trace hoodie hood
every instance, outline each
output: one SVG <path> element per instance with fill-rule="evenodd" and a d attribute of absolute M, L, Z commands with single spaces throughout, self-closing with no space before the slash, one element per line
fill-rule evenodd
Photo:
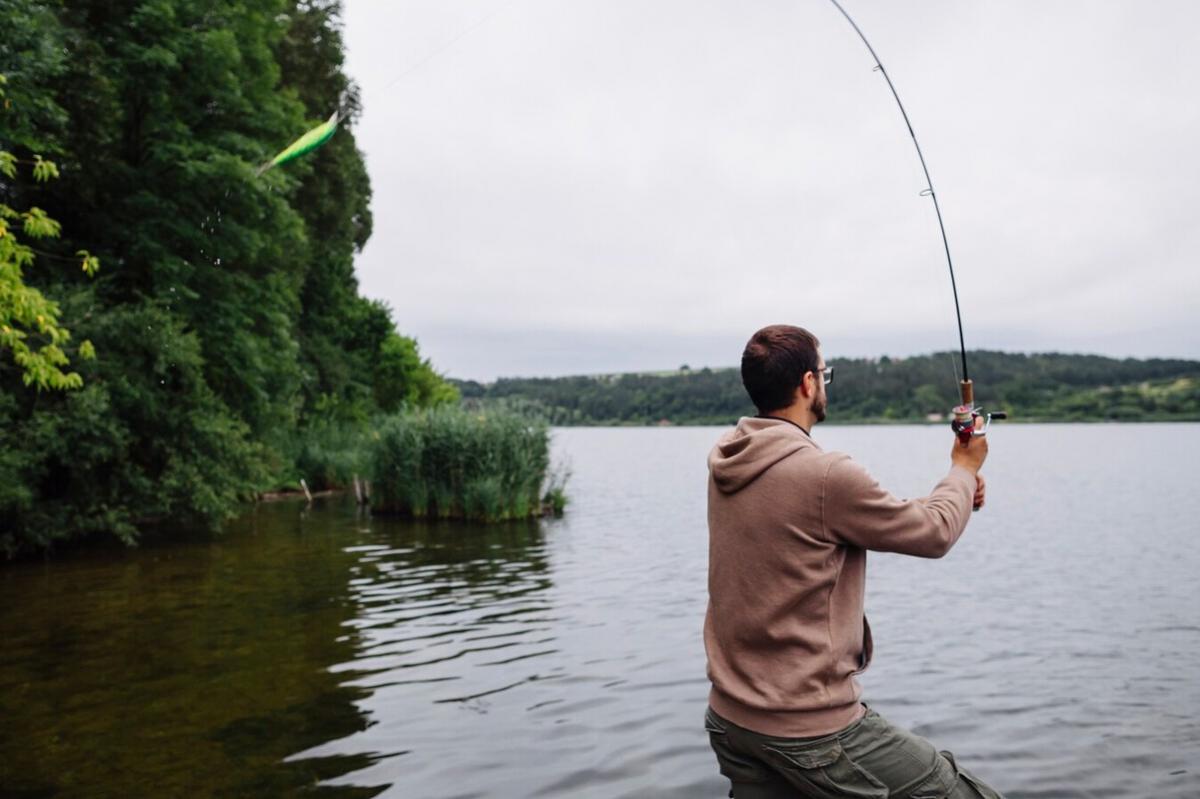
<path fill-rule="evenodd" d="M 753 481 L 770 467 L 799 450 L 808 447 L 820 448 L 802 428 L 786 420 L 770 418 L 747 417 L 740 419 L 736 427 L 721 438 L 710 453 L 707 463 L 715 485 L 723 494 L 735 493 Z"/>

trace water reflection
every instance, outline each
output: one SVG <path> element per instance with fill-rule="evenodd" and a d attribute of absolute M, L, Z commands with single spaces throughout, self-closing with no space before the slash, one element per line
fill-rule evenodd
<path fill-rule="evenodd" d="M 366 729 L 295 754 L 298 759 L 367 751 L 396 754 L 326 785 L 389 785 L 388 797 L 691 797 L 721 793 L 721 781 L 710 761 L 699 721 L 706 689 L 698 623 L 704 601 L 703 507 L 694 500 L 703 483 L 703 444 L 690 468 L 677 468 L 694 453 L 661 445 L 671 439 L 635 430 L 637 468 L 614 469 L 628 456 L 627 437 L 602 430 L 575 464 L 577 489 L 567 518 L 518 528 L 423 526 L 373 518 L 368 535 L 358 542 L 350 586 L 360 614 L 346 623 L 359 645 L 354 657 L 335 667 L 346 685 L 371 690 L 358 704 L 372 721 Z M 680 547 L 679 532 L 693 543 Z"/>
<path fill-rule="evenodd" d="M 496 685 L 495 669 L 480 673 L 484 683 L 470 678 L 473 668 L 506 665 L 554 652 L 551 608 L 545 591 L 551 586 L 541 533 L 537 522 L 491 527 L 454 524 L 408 524 L 376 521 L 376 537 L 404 545 L 372 544 L 350 547 L 359 558 L 351 570 L 350 591 L 360 612 L 346 623 L 358 644 L 354 658 L 332 669 L 350 677 L 348 684 L 374 689 L 418 685 L 425 702 L 468 702 L 510 688 L 512 684 Z"/>
<path fill-rule="evenodd" d="M 429 746 L 429 731 L 395 734 L 394 722 L 419 720 L 421 707 L 446 707 L 484 714 L 498 693 L 557 675 L 536 665 L 539 658 L 557 653 L 547 556 L 540 522 L 494 526 L 407 522 L 365 517 L 347 500 L 332 500 L 307 508 L 293 502 L 259 506 L 218 538 L 63 556 L 51 562 L 10 564 L 0 572 L 0 719 L 0 793 L 6 796 L 118 796 L 145 795 L 275 796 L 305 789 L 332 796 L 375 796 L 389 788 L 391 769 L 370 768 Z"/>
<path fill-rule="evenodd" d="M 234 524 L 224 538 L 136 550 L 80 553 L 45 563 L 8 564 L 0 574 L 0 784 L 3 795 L 94 797 L 158 795 L 277 796 L 371 765 L 378 757 L 370 751 L 285 763 L 286 755 L 328 739 L 364 730 L 370 722 L 358 706 L 366 690 L 345 684 L 327 667 L 353 657 L 358 644 L 344 625 L 358 613 L 347 575 L 358 557 L 344 550 L 344 514 L 338 523 L 311 526 L 301 519 L 294 505 L 265 505 Z M 361 796 L 378 793 L 340 787 L 330 795 Z"/>
<path fill-rule="evenodd" d="M 407 762 L 375 770 L 383 778 L 400 768 L 407 775 L 428 765 L 432 741 L 447 732 L 443 706 L 484 715 L 500 694 L 526 684 L 557 677 L 553 669 L 542 669 L 539 661 L 558 652 L 548 561 L 541 524 L 534 522 L 490 526 L 371 519 L 363 529 L 363 541 L 344 549 L 355 558 L 347 585 L 358 614 L 343 622 L 344 635 L 355 642 L 354 653 L 329 669 L 345 686 L 364 692 L 356 704 L 373 723 L 346 740 L 331 740 L 291 756 L 289 763 L 325 758 L 356 749 L 378 750 L 394 756 L 417 754 Z M 372 781 L 369 773 L 355 775 L 354 782 Z"/>

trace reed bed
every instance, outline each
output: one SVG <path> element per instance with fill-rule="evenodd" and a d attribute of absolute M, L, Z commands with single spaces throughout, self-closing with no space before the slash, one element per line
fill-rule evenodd
<path fill-rule="evenodd" d="M 368 454 L 365 424 L 331 424 L 315 425 L 306 430 L 297 447 L 294 457 L 298 478 L 305 478 L 313 490 L 335 489 L 350 486 L 356 476 L 365 476 Z"/>
<path fill-rule="evenodd" d="M 410 411 L 386 418 L 379 424 L 370 444 L 373 510 L 419 517 L 455 518 L 486 521 L 526 518 L 551 512 L 561 513 L 566 500 L 564 490 L 565 474 L 549 474 L 549 428 L 544 420 L 506 408 L 474 409 L 452 406 L 419 411 Z"/>

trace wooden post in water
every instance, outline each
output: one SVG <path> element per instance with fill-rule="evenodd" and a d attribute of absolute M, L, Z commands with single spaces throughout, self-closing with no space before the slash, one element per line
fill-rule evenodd
<path fill-rule="evenodd" d="M 305 480 L 301 477 L 300 483 L 309 504 L 311 504 L 313 498 Z"/>
<path fill-rule="evenodd" d="M 361 506 L 364 502 L 362 484 L 361 486 L 360 480 L 357 474 L 353 474 L 353 485 L 357 504 Z"/>

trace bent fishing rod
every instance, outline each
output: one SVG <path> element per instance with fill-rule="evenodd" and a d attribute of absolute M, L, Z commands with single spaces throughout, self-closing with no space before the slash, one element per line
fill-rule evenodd
<path fill-rule="evenodd" d="M 829 0 L 848 22 L 866 47 L 875 63 L 874 70 L 882 74 L 901 113 L 917 153 L 925 177 L 926 187 L 919 193 L 932 199 L 943 244 L 949 272 L 954 301 L 959 338 L 962 367 L 962 377 L 959 384 L 961 404 L 951 410 L 951 427 L 962 445 L 967 445 L 973 436 L 982 436 L 986 434 L 992 420 L 1006 419 L 1005 412 L 984 413 L 982 409 L 974 404 L 973 383 L 969 376 L 961 313 L 951 255 L 940 206 L 924 156 L 905 108 L 889 75 L 871 44 L 854 20 L 837 0 Z M 985 419 L 982 428 L 976 430 L 976 420 L 981 417 Z"/>

